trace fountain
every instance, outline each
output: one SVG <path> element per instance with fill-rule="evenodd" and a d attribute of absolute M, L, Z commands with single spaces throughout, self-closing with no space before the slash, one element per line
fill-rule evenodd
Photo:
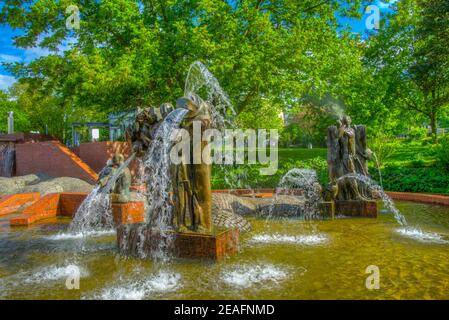
<path fill-rule="evenodd" d="M 13 177 L 15 158 L 15 151 L 14 144 L 10 142 L 5 142 L 7 143 L 0 143 L 0 177 Z"/>
<path fill-rule="evenodd" d="M 359 175 L 369 177 L 367 162 L 372 156 L 372 151 L 366 145 L 366 127 L 362 125 L 351 125 L 351 118 L 348 116 L 344 116 L 337 121 L 337 126 L 332 126 L 328 128 L 327 137 L 327 142 L 328 154 L 327 159 L 328 163 L 330 184 L 326 188 L 324 197 L 335 202 L 335 211 L 337 215 L 342 215 L 372 217 L 377 217 L 377 204 L 369 187 L 364 184 L 359 184 L 358 180 L 348 175 Z"/>
<path fill-rule="evenodd" d="M 447 275 L 449 247 L 447 208 L 403 202 L 394 203 L 377 183 L 370 178 L 366 163 L 372 154 L 366 145 L 366 130 L 364 126 L 352 125 L 349 117 L 342 117 L 335 126 L 328 128 L 328 163 L 331 183 L 323 189 L 314 170 L 303 168 L 291 168 L 280 180 L 274 191 L 212 192 L 210 163 L 195 163 L 194 156 L 202 153 L 204 145 L 189 141 L 179 163 L 170 161 L 173 146 L 182 140 L 182 132 L 192 134 L 200 123 L 200 133 L 209 128 L 224 128 L 232 125 L 229 115 L 232 107 L 217 81 L 201 63 L 195 62 L 190 69 L 184 97 L 177 100 L 176 109 L 170 104 L 139 109 L 135 123 L 126 133 L 134 151 L 128 159 L 117 153 L 102 171 L 97 185 L 81 205 L 68 230 L 73 234 L 61 235 L 56 232 L 67 230 L 68 218 L 35 225 L 30 233 L 14 228 L 7 228 L 0 238 L 1 256 L 0 294 L 0 298 L 167 299 L 232 299 L 333 298 L 342 299 L 379 298 L 447 298 Z M 382 271 L 382 291 L 367 291 L 360 271 L 370 265 L 379 263 Z M 139 159 L 143 168 L 139 189 L 145 201 L 136 201 L 136 193 L 130 191 L 130 176 L 128 166 L 133 159 Z M 76 293 L 62 285 L 67 275 L 66 264 L 76 266 L 82 279 L 82 291 Z M 388 215 L 379 215 L 377 220 L 357 219 L 338 219 L 322 222 L 336 211 L 338 215 L 377 217 L 376 199 L 381 199 L 396 220 Z M 217 261 L 236 253 L 241 243 L 239 255 L 222 264 L 200 263 L 186 263 L 166 264 L 176 258 L 207 259 Z M 417 220 L 428 232 L 410 228 L 407 222 L 416 225 Z M 143 259 L 119 259 L 116 248 L 124 256 L 135 256 Z M 83 241 L 83 253 L 79 252 L 76 238 Z M 137 213 L 137 218 L 127 220 L 130 211 Z M 412 273 L 416 268 L 422 273 L 417 277 Z"/>
<path fill-rule="evenodd" d="M 141 135 L 129 133 L 136 154 L 142 155 L 145 147 L 147 151 L 144 156 L 144 163 L 148 173 L 145 179 L 149 207 L 147 211 L 147 222 L 118 228 L 118 246 L 123 254 L 136 254 L 142 257 L 150 256 L 154 259 L 165 261 L 173 256 L 193 258 L 207 257 L 219 260 L 227 254 L 233 254 L 236 250 L 238 238 L 237 232 L 229 230 L 214 230 L 212 223 L 212 196 L 210 180 L 211 172 L 211 166 L 209 162 L 204 161 L 203 153 L 204 143 L 196 144 L 195 139 L 189 140 L 188 153 L 182 155 L 182 162 L 178 164 L 172 164 L 170 157 L 170 151 L 176 138 L 174 130 L 181 125 L 193 138 L 196 125 L 200 125 L 201 133 L 213 124 L 210 105 L 194 94 L 177 100 L 177 109 L 171 112 L 156 129 L 153 134 Z M 151 126 L 151 118 L 143 119 L 136 128 Z M 147 133 L 154 132 L 151 128 Z"/>

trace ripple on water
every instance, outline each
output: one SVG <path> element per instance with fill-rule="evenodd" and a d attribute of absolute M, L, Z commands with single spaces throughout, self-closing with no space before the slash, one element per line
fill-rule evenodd
<path fill-rule="evenodd" d="M 93 299 L 114 300 L 141 300 L 150 295 L 174 291 L 180 287 L 181 274 L 169 272 L 161 271 L 147 279 L 139 280 L 129 281 L 122 285 L 116 285 L 112 287 L 104 288 L 100 293 L 93 296 Z"/>
<path fill-rule="evenodd" d="M 222 272 L 221 279 L 226 283 L 230 285 L 242 288 L 247 288 L 257 284 L 265 284 L 270 285 L 277 284 L 281 281 L 286 279 L 289 275 L 289 273 L 286 268 L 280 267 L 273 265 L 268 264 L 266 265 L 239 265 L 234 267 L 230 270 L 225 270 Z"/>
<path fill-rule="evenodd" d="M 406 227 L 407 228 L 402 228 L 396 229 L 396 232 L 404 236 L 409 238 L 414 239 L 420 242 L 430 243 L 443 244 L 448 244 L 449 240 L 444 239 L 441 235 L 436 233 L 430 232 L 425 232 L 418 228 Z"/>
<path fill-rule="evenodd" d="M 88 237 L 98 237 L 115 234 L 116 230 L 100 230 L 98 231 L 93 231 L 85 232 L 73 233 L 67 232 L 55 234 L 56 235 L 45 236 L 44 239 L 57 241 L 62 240 L 69 240 L 80 239 Z"/>
<path fill-rule="evenodd" d="M 316 245 L 326 243 L 329 239 L 323 234 L 319 234 L 301 235 L 295 236 L 291 235 L 275 234 L 260 234 L 262 235 L 257 235 L 248 240 L 252 243 L 286 243 L 304 245 Z"/>
<path fill-rule="evenodd" d="M 25 278 L 25 283 L 41 283 L 58 280 L 65 279 L 69 276 L 79 272 L 80 277 L 85 277 L 89 276 L 89 272 L 85 268 L 74 265 L 69 265 L 65 266 L 49 266 L 45 267 L 32 271 L 32 275 Z"/>

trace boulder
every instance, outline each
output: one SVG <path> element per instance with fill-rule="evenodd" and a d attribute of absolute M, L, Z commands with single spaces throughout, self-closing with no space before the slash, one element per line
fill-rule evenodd
<path fill-rule="evenodd" d="M 53 178 L 44 174 L 32 174 L 28 175 L 8 178 L 0 177 L 0 194 L 11 194 L 31 192 L 39 192 L 42 196 L 49 193 L 62 192 L 84 192 L 88 193 L 93 189 L 92 185 L 80 179 L 68 177 L 63 177 Z"/>

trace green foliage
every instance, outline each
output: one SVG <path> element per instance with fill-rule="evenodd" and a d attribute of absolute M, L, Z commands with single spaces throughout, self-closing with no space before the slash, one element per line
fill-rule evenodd
<path fill-rule="evenodd" d="M 445 0 L 403 0 L 397 2 L 398 10 L 389 17 L 388 25 L 384 26 L 375 36 L 371 37 L 365 55 L 365 62 L 367 70 L 371 70 L 372 84 L 372 91 L 376 94 L 374 98 L 376 110 L 380 104 L 382 113 L 386 112 L 390 115 L 396 115 L 385 119 L 396 119 L 397 124 L 404 123 L 404 119 L 415 120 L 419 117 L 424 117 L 432 128 L 433 143 L 437 141 L 436 130 L 439 118 L 446 113 L 449 105 L 449 78 L 447 70 L 449 69 L 449 48 L 446 44 L 449 40 L 449 30 L 447 26 L 449 22 L 449 2 Z"/>
<path fill-rule="evenodd" d="M 42 129 L 41 113 L 34 114 L 38 109 L 48 113 L 59 113 L 47 123 L 51 128 L 51 133 L 63 137 L 71 121 L 93 121 L 103 117 L 107 112 L 128 110 L 140 106 L 155 105 L 176 99 L 183 95 L 184 81 L 190 64 L 198 59 L 205 63 L 229 95 L 239 115 L 248 110 L 241 118 L 243 122 L 256 126 L 278 126 L 276 116 L 270 121 L 261 119 L 258 123 L 249 123 L 250 119 L 264 114 L 259 110 L 273 105 L 276 109 L 290 109 L 301 104 L 300 97 L 310 94 L 320 97 L 325 94 L 340 95 L 344 93 L 349 96 L 354 82 L 363 74 L 360 63 L 362 50 L 349 32 L 338 30 L 336 14 L 344 16 L 360 16 L 358 10 L 362 1 L 347 1 L 344 7 L 339 0 L 321 1 L 293 1 L 289 0 L 261 1 L 182 0 L 154 1 L 121 0 L 113 1 L 49 0 L 42 1 L 6 0 L 0 10 L 0 22 L 24 31 L 15 40 L 15 45 L 22 47 L 38 46 L 52 50 L 53 54 L 38 59 L 28 64 L 7 65 L 23 89 L 17 92 L 19 101 L 26 100 L 32 123 Z M 68 30 L 65 25 L 67 5 L 78 5 L 81 15 L 80 30 Z M 56 49 L 64 44 L 67 50 L 62 53 Z"/>
<path fill-rule="evenodd" d="M 445 169 L 449 171 L 449 134 L 445 134 L 439 141 L 439 145 L 437 149 L 436 155 L 438 160 L 438 163 Z"/>
<path fill-rule="evenodd" d="M 324 185 L 328 183 L 327 161 L 322 157 L 317 157 L 309 159 L 311 158 L 305 160 L 285 159 L 279 162 L 278 170 L 274 175 L 268 176 L 260 175 L 259 169 L 265 166 L 259 165 L 253 165 L 213 166 L 212 175 L 212 189 L 247 188 L 274 188 L 278 186 L 280 180 L 290 169 L 297 168 L 308 168 L 316 170 L 320 183 Z"/>
<path fill-rule="evenodd" d="M 374 153 L 374 159 L 378 161 L 378 164 L 381 168 L 386 161 L 392 157 L 394 153 L 398 150 L 399 146 L 399 142 L 397 139 L 390 135 L 383 133 L 383 131 L 379 131 L 376 136 L 369 140 L 369 147 Z"/>
<path fill-rule="evenodd" d="M 7 126 L 8 112 L 13 111 L 14 113 L 14 125 L 15 131 L 28 131 L 30 126 L 29 121 L 27 114 L 22 111 L 18 106 L 17 102 L 9 99 L 8 95 L 4 92 L 0 90 L 0 132 L 6 133 L 8 129 Z"/>
<path fill-rule="evenodd" d="M 421 140 L 427 137 L 427 129 L 424 127 L 412 127 L 408 133 L 408 136 L 409 140 Z"/>
<path fill-rule="evenodd" d="M 382 171 L 383 186 L 385 190 L 393 191 L 414 192 L 439 193 L 449 193 L 449 175 L 439 167 L 410 167 L 390 166 L 386 166 Z M 377 172 L 373 170 L 373 177 L 379 182 Z"/>

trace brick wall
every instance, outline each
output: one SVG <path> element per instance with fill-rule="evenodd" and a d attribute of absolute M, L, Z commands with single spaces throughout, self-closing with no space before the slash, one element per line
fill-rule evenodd
<path fill-rule="evenodd" d="M 29 174 L 42 172 L 54 177 L 71 177 L 81 179 L 92 184 L 96 181 L 98 177 L 95 171 L 93 170 L 75 154 L 66 147 L 57 141 L 49 141 L 45 142 L 25 143 L 16 145 L 16 175 L 20 176 Z"/>
<path fill-rule="evenodd" d="M 74 215 L 81 204 L 87 196 L 87 193 L 65 192 L 60 194 L 59 211 L 59 215 L 71 217 Z"/>
<path fill-rule="evenodd" d="M 79 157 L 92 168 L 95 172 L 99 173 L 102 168 L 106 165 L 107 160 L 111 158 L 116 153 L 122 153 L 126 160 L 131 154 L 131 148 L 130 144 L 126 142 L 114 141 L 105 141 L 101 142 L 97 142 L 83 143 L 75 149 Z M 132 161 L 130 165 L 131 174 L 132 174 L 133 179 L 136 175 L 137 171 L 137 161 Z"/>
<path fill-rule="evenodd" d="M 41 220 L 53 217 L 56 217 L 59 212 L 59 204 L 60 194 L 56 193 L 46 195 L 25 209 L 22 214 L 10 220 L 10 226 L 26 226 Z"/>
<path fill-rule="evenodd" d="M 449 196 L 436 195 L 430 194 L 413 193 L 403 192 L 386 192 L 392 199 L 397 200 L 401 200 L 417 202 L 423 203 L 434 204 L 438 205 L 449 206 Z"/>
<path fill-rule="evenodd" d="M 15 212 L 19 209 L 24 205 L 28 203 L 37 201 L 41 195 L 38 193 L 23 193 L 21 194 L 5 195 L 0 198 L 0 216 L 10 214 Z"/>

